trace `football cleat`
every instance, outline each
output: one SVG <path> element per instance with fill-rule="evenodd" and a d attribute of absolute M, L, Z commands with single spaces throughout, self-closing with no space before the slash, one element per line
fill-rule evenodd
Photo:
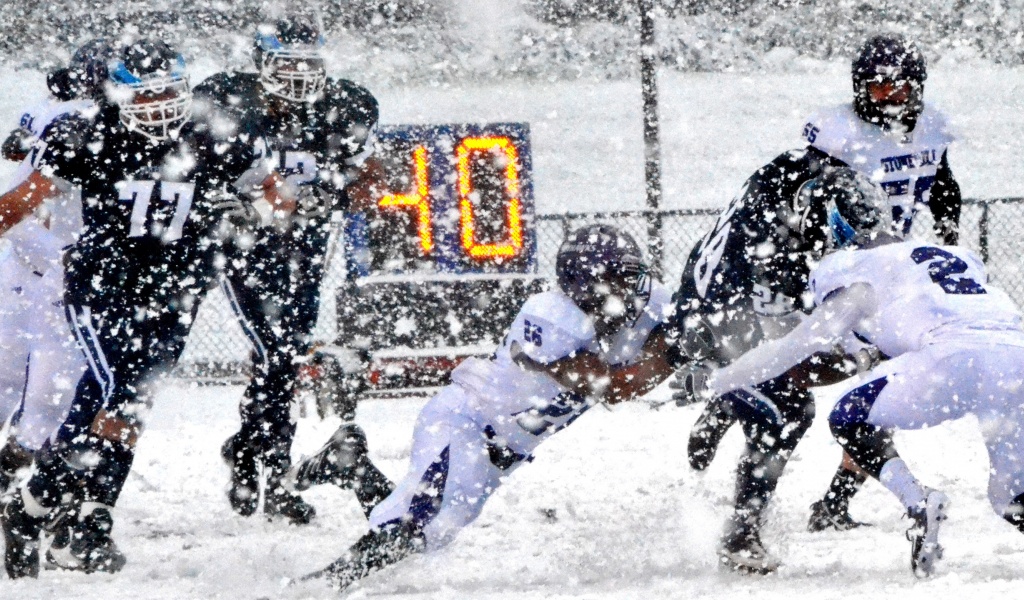
<path fill-rule="evenodd" d="M 703 471 L 710 465 L 716 454 L 719 445 L 730 427 L 735 423 L 736 419 L 732 414 L 724 410 L 722 399 L 716 399 L 708 402 L 704 410 L 692 428 L 689 436 L 687 452 L 690 465 L 694 470 Z"/>
<path fill-rule="evenodd" d="M 870 524 L 857 521 L 853 519 L 847 510 L 836 510 L 823 500 L 811 504 L 811 515 L 808 522 L 807 528 L 809 532 L 820 532 L 829 530 L 838 531 L 846 531 L 864 526 L 870 526 Z"/>
<path fill-rule="evenodd" d="M 767 552 L 756 532 L 744 532 L 739 534 L 728 536 L 724 539 L 718 551 L 720 566 L 725 569 L 742 573 L 764 575 L 775 572 L 781 564 L 779 560 Z"/>
<path fill-rule="evenodd" d="M 34 457 L 34 453 L 20 445 L 12 436 L 0 451 L 0 494 L 5 493 L 17 478 L 19 472 L 31 466 Z"/>
<path fill-rule="evenodd" d="M 351 489 L 358 477 L 359 467 L 366 459 L 368 449 L 366 435 L 360 427 L 352 423 L 345 423 L 332 436 L 330 440 L 314 455 L 302 461 L 296 468 L 293 475 L 295 489 L 302 491 L 308 489 L 312 486 L 331 483 L 346 489 Z"/>
<path fill-rule="evenodd" d="M 377 571 L 402 560 L 413 553 L 422 552 L 426 546 L 422 533 L 395 525 L 369 531 L 352 546 L 345 555 L 323 569 L 305 576 L 301 580 L 326 579 L 335 590 L 344 590 L 357 581 Z"/>
<path fill-rule="evenodd" d="M 46 568 L 79 571 L 87 573 L 100 572 L 115 573 L 121 570 L 127 561 L 110 536 L 113 526 L 112 515 L 107 507 L 96 508 L 89 514 L 56 529 L 53 540 L 46 554 Z"/>
<path fill-rule="evenodd" d="M 13 579 L 28 577 L 37 578 L 39 571 L 39 540 L 45 519 L 30 516 L 26 511 L 21 493 L 16 493 L 9 497 L 0 515 L 0 528 L 2 528 L 5 542 L 5 567 L 9 577 Z"/>
<path fill-rule="evenodd" d="M 302 525 L 309 524 L 316 516 L 315 508 L 306 502 L 298 495 L 290 492 L 282 487 L 280 480 L 276 481 L 268 481 L 264 502 L 264 513 L 270 520 L 281 516 L 294 525 Z"/>
<path fill-rule="evenodd" d="M 260 476 L 254 449 L 249 445 L 242 442 L 238 432 L 225 441 L 221 449 L 221 456 L 231 471 L 231 481 L 228 493 L 228 499 L 234 511 L 242 516 L 250 516 L 254 514 L 258 505 Z"/>
<path fill-rule="evenodd" d="M 911 564 L 914 574 L 919 578 L 927 578 L 933 574 L 937 561 L 942 558 L 943 548 L 938 542 L 938 536 L 941 525 L 947 518 L 946 512 L 949 505 L 949 499 L 944 493 L 930 489 L 922 506 L 909 509 L 906 516 L 913 522 L 907 533 L 907 538 L 911 543 Z"/>

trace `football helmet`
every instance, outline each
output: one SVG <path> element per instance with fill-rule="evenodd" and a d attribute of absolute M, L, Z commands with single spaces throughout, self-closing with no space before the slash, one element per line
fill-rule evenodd
<path fill-rule="evenodd" d="M 324 42 L 319 21 L 313 13 L 298 13 L 281 18 L 272 25 L 262 25 L 257 30 L 253 52 L 253 59 L 263 85 L 268 93 L 291 102 L 312 102 L 318 98 L 326 85 L 326 69 L 322 51 Z"/>
<path fill-rule="evenodd" d="M 863 244 L 874 239 L 881 233 L 896 235 L 890 203 L 886 194 L 865 175 L 847 167 L 830 167 L 803 187 L 800 193 L 809 196 L 808 202 L 823 205 L 829 235 L 828 248 L 833 250 Z"/>
<path fill-rule="evenodd" d="M 637 319 L 650 298 L 652 282 L 639 246 L 630 235 L 608 225 L 597 224 L 584 227 L 572 232 L 559 248 L 556 260 L 556 271 L 559 288 L 585 313 L 592 318 L 599 335 L 612 333 Z"/>
<path fill-rule="evenodd" d="M 135 131 L 155 141 L 161 141 L 172 137 L 191 119 L 193 98 L 189 85 L 183 57 L 169 46 L 161 41 L 143 39 L 126 46 L 108 66 L 110 79 L 113 84 L 108 91 L 112 101 L 118 105 L 121 122 L 131 131 Z"/>
<path fill-rule="evenodd" d="M 912 132 L 923 109 L 924 83 L 927 77 L 926 62 L 923 55 L 914 43 L 897 34 L 882 34 L 869 38 L 862 46 L 852 64 L 852 77 L 854 93 L 854 109 L 860 118 L 888 129 L 897 124 Z"/>
<path fill-rule="evenodd" d="M 56 98 L 62 101 L 91 98 L 101 100 L 109 77 L 108 66 L 118 50 L 107 39 L 97 38 L 85 43 L 75 51 L 68 65 L 50 72 L 47 77 L 48 88 Z"/>

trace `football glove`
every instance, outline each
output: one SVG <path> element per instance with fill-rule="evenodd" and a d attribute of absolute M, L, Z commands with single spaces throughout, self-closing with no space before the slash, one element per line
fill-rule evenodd
<path fill-rule="evenodd" d="M 695 403 L 705 401 L 711 398 L 707 385 L 711 370 L 708 366 L 697 363 L 691 363 L 682 369 L 676 372 L 674 379 L 669 382 L 670 388 L 677 390 L 672 396 L 678 406 L 685 406 Z"/>

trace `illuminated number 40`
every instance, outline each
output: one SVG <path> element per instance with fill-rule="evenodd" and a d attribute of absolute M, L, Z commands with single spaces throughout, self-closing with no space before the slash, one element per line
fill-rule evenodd
<path fill-rule="evenodd" d="M 463 139 L 455 150 L 457 169 L 457 190 L 460 218 L 460 240 L 463 251 L 472 258 L 479 259 L 517 256 L 523 246 L 519 175 L 519 156 L 516 147 L 508 137 L 471 137 Z M 504 185 L 507 196 L 505 221 L 508 234 L 505 239 L 494 243 L 482 243 L 477 240 L 475 211 L 472 200 L 474 189 L 471 174 L 471 159 L 474 154 L 498 151 L 505 158 Z M 416 211 L 419 240 L 424 255 L 429 255 L 434 247 L 429 190 L 429 161 L 426 147 L 420 145 L 413 150 L 413 186 L 410 192 L 403 194 L 388 194 L 380 198 L 379 205 L 383 208 L 406 208 Z"/>

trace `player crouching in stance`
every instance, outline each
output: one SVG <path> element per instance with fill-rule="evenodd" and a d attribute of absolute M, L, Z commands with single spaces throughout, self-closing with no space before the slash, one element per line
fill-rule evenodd
<path fill-rule="evenodd" d="M 576 230 L 562 245 L 557 256 L 558 289 L 538 294 L 527 299 L 502 342 L 490 359 L 467 358 L 452 374 L 452 382 L 427 403 L 417 418 L 409 472 L 390 495 L 370 513 L 371 528 L 342 558 L 307 578 L 325 577 L 340 589 L 415 552 L 436 550 L 450 543 L 461 529 L 476 519 L 488 497 L 501 485 L 502 478 L 532 459 L 531 453 L 542 441 L 568 426 L 599 401 L 614 403 L 643 393 L 671 374 L 659 334 L 650 335 L 671 312 L 670 292 L 649 278 L 638 246 L 629 235 L 609 226 L 595 225 Z"/>
<path fill-rule="evenodd" d="M 846 172 L 847 186 L 823 188 L 833 251 L 811 273 L 811 288 L 817 305 L 810 317 L 782 339 L 762 344 L 728 366 L 712 371 L 705 385 L 693 384 L 712 396 L 772 378 L 803 357 L 827 349 L 849 333 L 871 341 L 889 359 L 845 384 L 846 390 L 828 418 L 833 434 L 855 462 L 901 500 L 912 523 L 907 535 L 912 544 L 912 570 L 920 577 L 930 576 L 941 553 L 937 535 L 949 501 L 944 494 L 920 484 L 894 449 L 891 433 L 895 428 L 916 429 L 932 426 L 973 413 L 979 420 L 991 461 L 989 498 L 994 511 L 1024 532 L 1024 483 L 1020 476 L 1024 452 L 1024 337 L 1021 313 L 1004 292 L 987 284 L 983 262 L 971 251 L 955 246 L 934 246 L 916 241 L 904 241 L 893 235 L 893 219 L 885 198 L 862 176 Z"/>

